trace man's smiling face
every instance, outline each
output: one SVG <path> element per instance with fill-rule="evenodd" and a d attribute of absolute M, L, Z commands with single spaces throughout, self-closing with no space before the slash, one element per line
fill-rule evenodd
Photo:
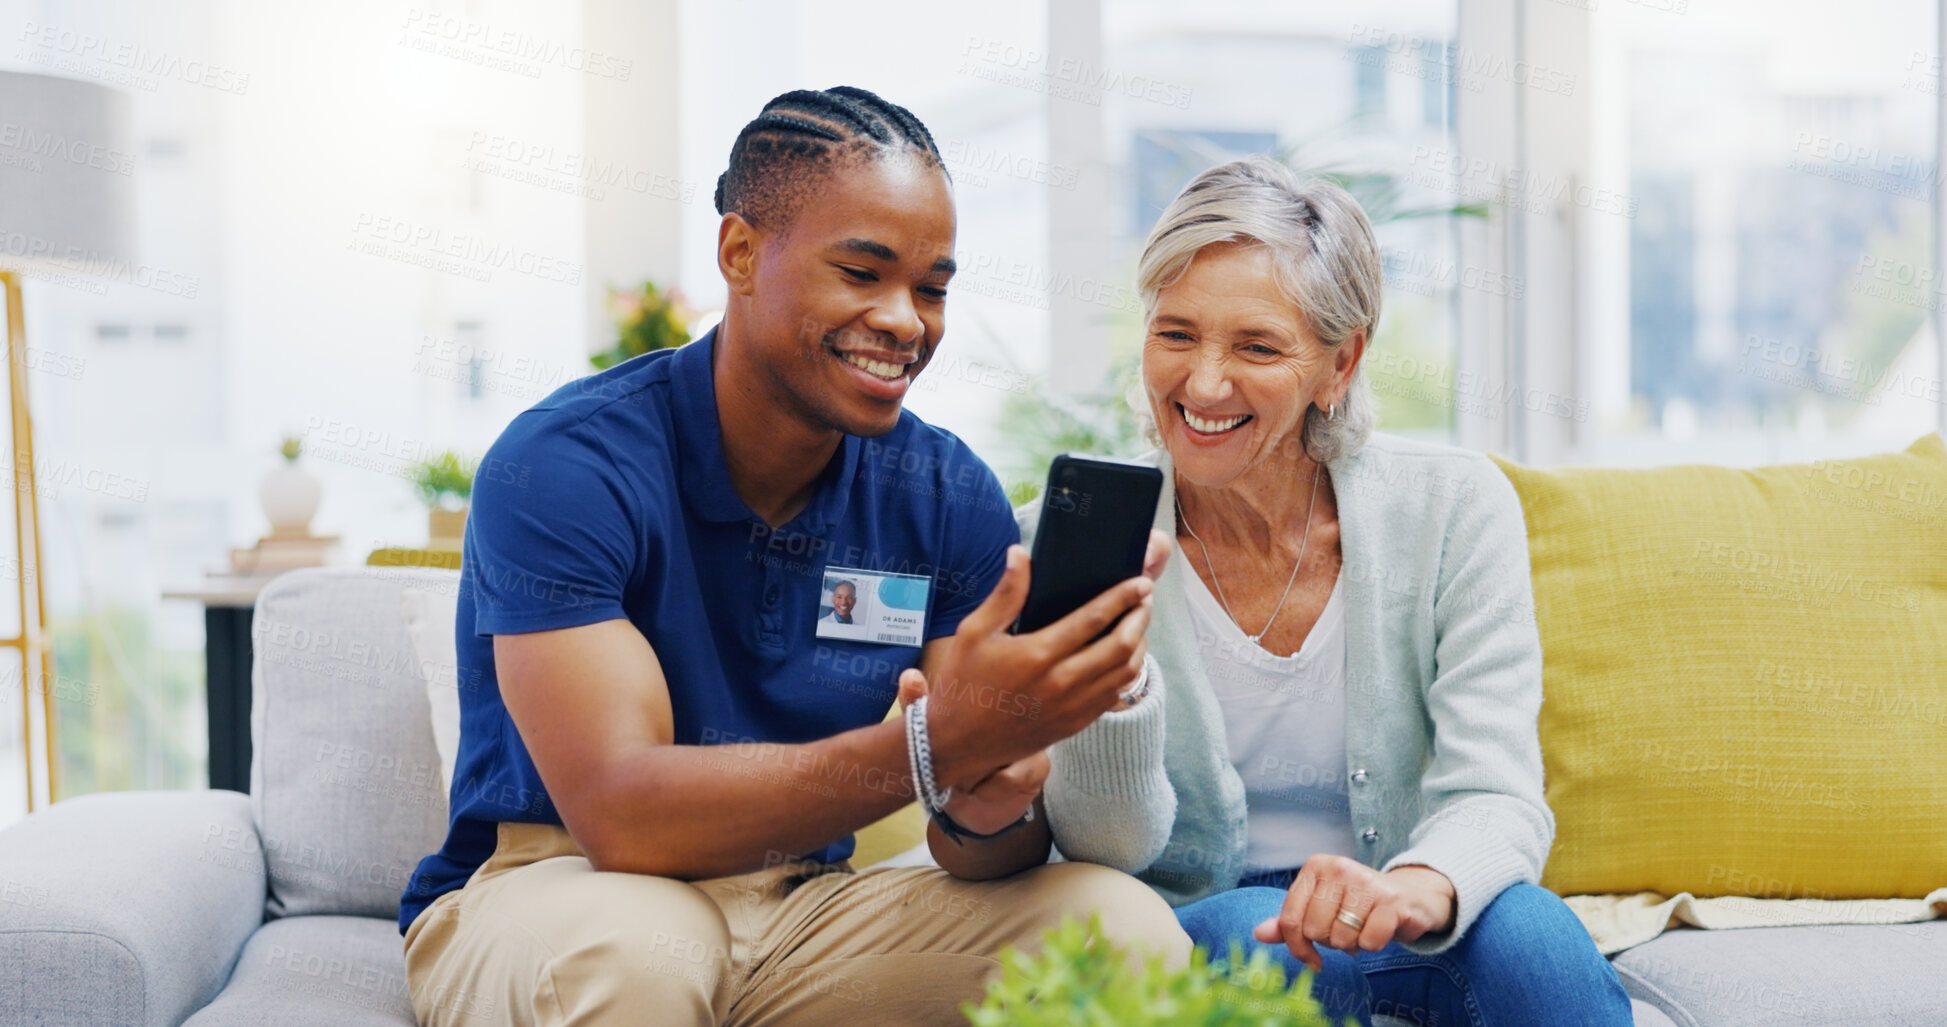
<path fill-rule="evenodd" d="M 832 603 L 835 614 L 841 619 L 850 619 L 856 602 L 855 588 L 848 583 L 843 583 L 834 588 L 832 595 Z"/>
<path fill-rule="evenodd" d="M 761 238 L 752 308 L 752 336 L 763 349 L 764 371 L 778 399 L 811 424 L 865 437 L 883 436 L 896 425 L 903 399 L 944 335 L 946 286 L 954 271 L 952 254 L 956 227 L 950 185 L 940 168 L 905 156 L 890 156 L 841 166 L 825 176 L 818 197 L 804 204 L 789 224 Z"/>

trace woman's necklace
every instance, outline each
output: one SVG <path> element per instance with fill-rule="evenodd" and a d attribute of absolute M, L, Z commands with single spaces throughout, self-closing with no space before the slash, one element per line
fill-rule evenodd
<path fill-rule="evenodd" d="M 1270 618 L 1260 632 L 1248 635 L 1252 643 L 1261 646 L 1261 639 L 1267 633 L 1281 611 L 1301 567 L 1308 542 L 1311 518 L 1315 506 L 1318 478 L 1322 465 L 1315 465 L 1304 533 L 1301 542 L 1301 549 L 1290 577 Z M 1177 519 L 1196 541 L 1210 571 L 1212 583 L 1227 616 L 1236 624 L 1237 619 L 1228 604 L 1205 545 L 1183 515 L 1179 497 L 1176 504 Z"/>

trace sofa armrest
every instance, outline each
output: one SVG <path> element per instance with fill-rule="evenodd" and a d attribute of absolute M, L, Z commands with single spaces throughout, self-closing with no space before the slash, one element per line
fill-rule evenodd
<path fill-rule="evenodd" d="M 103 793 L 60 802 L 0 832 L 0 1023 L 175 1025 L 212 1000 L 228 979 L 243 945 L 263 920 L 266 898 L 265 862 L 246 795 L 226 791 Z"/>

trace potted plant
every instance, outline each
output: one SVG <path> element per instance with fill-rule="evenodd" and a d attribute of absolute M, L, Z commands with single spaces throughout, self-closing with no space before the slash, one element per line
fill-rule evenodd
<path fill-rule="evenodd" d="M 1001 953 L 1002 973 L 990 980 L 982 1003 L 961 1007 L 973 1027 L 1213 1027 L 1335 1027 L 1310 993 L 1311 975 L 1308 971 L 1287 988 L 1282 968 L 1261 950 L 1246 961 L 1235 944 L 1227 964 L 1211 965 L 1202 949 L 1194 950 L 1191 965 L 1174 971 L 1165 968 L 1160 958 L 1152 958 L 1139 970 L 1131 968 L 1125 952 L 1101 936 L 1099 916 L 1092 916 L 1086 928 L 1071 917 L 1046 934 L 1040 953 L 1028 955 L 1010 946 Z"/>
<path fill-rule="evenodd" d="M 261 481 L 259 491 L 260 502 L 271 528 L 269 537 L 275 539 L 300 539 L 310 537 L 310 523 L 320 504 L 321 486 L 318 480 L 298 465 L 302 447 L 302 437 L 288 434 L 283 439 L 278 450 L 284 461 L 272 469 Z"/>
<path fill-rule="evenodd" d="M 617 331 L 616 342 L 607 350 L 590 355 L 591 364 L 598 370 L 604 370 L 630 358 L 655 350 L 678 347 L 690 341 L 687 324 L 694 314 L 683 300 L 680 290 L 661 291 L 653 282 L 645 281 L 640 289 L 632 291 L 609 289 L 608 306 Z"/>
<path fill-rule="evenodd" d="M 474 467 L 466 464 L 450 449 L 408 467 L 408 477 L 429 512 L 428 528 L 429 548 L 458 550 L 462 539 L 474 476 Z"/>

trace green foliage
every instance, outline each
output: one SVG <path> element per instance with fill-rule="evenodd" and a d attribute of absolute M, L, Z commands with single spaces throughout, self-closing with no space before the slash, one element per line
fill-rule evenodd
<path fill-rule="evenodd" d="M 203 716 L 204 664 L 201 649 L 164 649 L 149 607 L 137 604 L 91 604 L 51 613 L 48 627 L 54 650 L 54 678 L 41 684 L 53 695 L 57 710 L 58 799 L 103 791 L 204 788 L 199 733 L 185 727 Z M 13 702 L 19 702 L 18 662 L 8 673 Z M 42 702 L 38 689 L 29 701 Z"/>
<path fill-rule="evenodd" d="M 630 358 L 655 350 L 678 347 L 690 341 L 687 325 L 691 313 L 676 290 L 664 295 L 653 282 L 645 281 L 638 292 L 609 291 L 610 312 L 617 330 L 617 340 L 610 349 L 590 356 L 591 363 L 597 370 L 603 370 Z"/>
<path fill-rule="evenodd" d="M 1386 353 L 1386 359 L 1365 361 L 1363 372 L 1375 393 L 1386 430 L 1450 428 L 1455 406 L 1453 356 L 1439 343 L 1428 321 L 1434 311 L 1401 302 L 1394 305 L 1367 353 Z"/>
<path fill-rule="evenodd" d="M 464 464 L 458 455 L 451 451 L 444 451 L 431 459 L 410 465 L 407 474 L 424 504 L 431 508 L 460 509 L 469 500 L 476 467 Z"/>
<path fill-rule="evenodd" d="M 297 435 L 285 435 L 282 439 L 279 449 L 279 453 L 286 461 L 294 463 L 298 461 L 302 450 L 302 437 Z"/>
<path fill-rule="evenodd" d="M 1327 167 L 1307 169 L 1298 165 L 1297 153 L 1287 153 L 1280 158 L 1302 173 L 1328 180 L 1342 187 L 1357 200 L 1373 226 L 1417 219 L 1456 217 L 1488 217 L 1489 209 L 1486 203 L 1441 204 L 1430 206 L 1412 206 L 1403 201 L 1405 193 L 1399 175 L 1388 171 L 1360 170 Z"/>
<path fill-rule="evenodd" d="M 1010 505 L 1017 508 L 1037 498 L 1042 490 L 1041 483 L 1030 480 L 1017 480 L 1006 486 L 1006 495 Z"/>
<path fill-rule="evenodd" d="M 1160 958 L 1151 958 L 1139 970 L 1132 968 L 1125 952 L 1101 936 L 1099 916 L 1092 916 L 1086 928 L 1070 917 L 1045 935 L 1041 953 L 1032 956 L 1010 946 L 1001 953 L 1002 973 L 988 983 L 985 998 L 978 1006 L 968 1003 L 961 1008 L 974 1027 L 1287 1027 L 1333 1027 L 1310 992 L 1311 975 L 1308 971 L 1287 989 L 1283 969 L 1261 950 L 1246 961 L 1235 943 L 1227 966 L 1212 967 L 1201 949 L 1196 950 L 1188 967 L 1173 971 L 1165 968 Z"/>
<path fill-rule="evenodd" d="M 1843 423 L 1868 411 L 1881 397 L 1875 394 L 1869 401 L 1862 394 L 1887 387 L 1885 377 L 1912 343 L 1931 341 L 1920 335 L 1930 314 L 1924 304 L 1893 302 L 1857 287 L 1845 290 L 1837 302 L 1833 320 L 1823 328 L 1815 348 L 1827 356 L 1813 364 L 1835 392 L 1778 385 L 1767 405 L 1784 411 L 1808 400 L 1821 402 L 1828 416 Z M 1924 267 L 1930 266 L 1928 212 L 1917 208 L 1904 214 L 1896 226 L 1875 225 L 1859 252 L 1879 255 L 1884 265 Z M 1856 360 L 1856 370 L 1845 368 L 1844 359 Z"/>
<path fill-rule="evenodd" d="M 1010 464 L 1004 469 L 1010 502 L 1017 506 L 1038 497 L 1051 459 L 1064 452 L 1082 452 L 1115 456 L 1133 456 L 1149 447 L 1142 438 L 1135 411 L 1122 398 L 1136 380 L 1140 367 L 1133 355 L 1114 359 L 1102 391 L 1071 399 L 1041 379 L 1034 379 L 1024 391 L 1010 393 L 1004 401 L 1001 421 L 1003 433 L 1009 440 Z"/>

